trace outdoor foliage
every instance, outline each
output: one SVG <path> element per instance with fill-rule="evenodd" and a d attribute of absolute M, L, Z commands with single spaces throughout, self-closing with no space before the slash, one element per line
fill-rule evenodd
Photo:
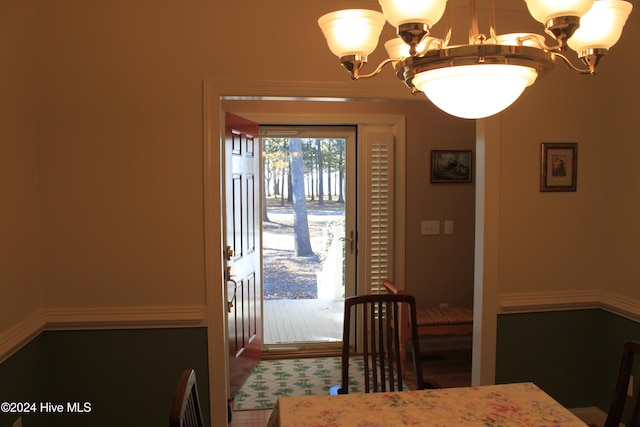
<path fill-rule="evenodd" d="M 286 298 L 316 298 L 316 273 L 320 271 L 332 239 L 342 237 L 336 235 L 336 224 L 344 228 L 345 139 L 294 138 L 263 138 L 264 195 L 263 226 L 264 234 L 263 242 L 265 299 Z"/>

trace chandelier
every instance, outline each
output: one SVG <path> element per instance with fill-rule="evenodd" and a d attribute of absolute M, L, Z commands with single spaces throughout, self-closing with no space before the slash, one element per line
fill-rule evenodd
<path fill-rule="evenodd" d="M 386 64 L 392 64 L 396 74 L 414 94 L 420 90 L 439 108 L 454 116 L 470 119 L 484 118 L 499 113 L 516 101 L 528 86 L 553 68 L 558 58 L 576 73 L 594 75 L 599 61 L 618 40 L 632 7 L 631 3 L 621 0 L 525 0 L 531 17 L 544 25 L 545 31 L 553 40 L 552 45 L 547 45 L 545 36 L 531 33 L 496 34 L 494 0 L 490 0 L 489 13 L 489 35 L 479 33 L 476 0 L 470 0 L 470 13 L 469 44 L 451 45 L 452 26 L 450 16 L 445 38 L 432 37 L 429 30 L 444 16 L 447 0 L 378 0 L 383 13 L 374 10 L 354 9 L 335 11 L 322 16 L 318 21 L 331 51 L 336 55 L 354 80 L 372 77 L 378 74 Z M 384 43 L 389 58 L 381 62 L 371 74 L 360 74 L 369 56 L 376 48 L 385 20 L 396 28 L 398 37 Z M 571 48 L 579 59 L 579 66 L 574 65 L 565 53 Z"/>

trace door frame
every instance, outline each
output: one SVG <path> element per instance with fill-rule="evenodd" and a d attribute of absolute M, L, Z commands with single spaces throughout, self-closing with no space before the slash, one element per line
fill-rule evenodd
<path fill-rule="evenodd" d="M 223 250 L 222 217 L 218 215 L 223 207 L 221 164 L 224 144 L 224 116 L 222 108 L 223 99 L 233 96 L 257 99 L 268 97 L 287 97 L 303 100 L 311 96 L 318 98 L 405 100 L 411 99 L 394 85 L 380 85 L 371 89 L 351 83 L 302 83 L 290 82 L 268 83 L 218 82 L 204 80 L 203 86 L 203 176 L 205 301 L 207 313 L 207 338 L 209 343 L 224 343 L 218 346 L 208 345 L 210 409 L 212 424 L 217 424 L 227 417 L 228 371 L 226 348 L 226 297 L 223 293 Z M 496 243 L 498 208 L 497 200 L 499 187 L 495 187 L 489 198 L 478 191 L 476 205 L 477 222 L 476 227 L 476 268 L 474 286 L 477 304 L 474 311 L 474 332 L 472 378 L 473 385 L 490 384 L 495 381 L 497 297 L 497 283 L 495 271 L 497 264 L 498 244 L 486 245 L 487 241 Z M 491 166 L 497 168 L 495 148 L 499 148 L 499 121 L 490 118 L 478 121 L 477 148 L 482 150 Z M 480 165 L 476 173 L 482 179 L 485 165 Z M 482 133 L 485 122 L 494 132 Z M 488 177 L 486 184 L 498 184 L 493 177 Z M 486 231 L 489 236 L 485 235 L 485 224 L 489 224 Z M 485 281 L 489 286 L 483 288 Z M 359 117 L 371 117 L 363 114 Z M 404 231 L 401 238 L 404 243 Z"/>
<path fill-rule="evenodd" d="M 362 131 L 366 125 L 387 126 L 395 131 L 396 149 L 394 170 L 402 171 L 406 170 L 406 161 L 405 157 L 406 145 L 405 117 L 403 115 L 383 114 L 374 115 L 370 114 L 298 113 L 280 113 L 247 111 L 233 109 L 232 113 L 263 126 L 280 125 L 284 124 L 291 125 L 310 126 L 319 125 L 356 127 L 356 142 L 363 141 L 367 133 Z M 397 176 L 395 181 L 394 210 L 396 220 L 394 224 L 394 262 L 392 268 L 394 282 L 404 288 L 404 279 L 405 237 L 406 229 L 404 220 L 406 203 L 406 181 Z M 355 148 L 353 154 L 354 158 L 360 154 L 360 148 Z M 360 263 L 353 262 L 351 268 L 357 269 Z M 356 168 L 354 164 L 350 172 L 356 175 Z M 352 262 L 356 259 L 351 257 Z M 357 213 L 359 218 L 361 213 Z"/>

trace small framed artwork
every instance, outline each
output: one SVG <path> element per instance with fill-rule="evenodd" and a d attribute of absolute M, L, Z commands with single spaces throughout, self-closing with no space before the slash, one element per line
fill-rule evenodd
<path fill-rule="evenodd" d="M 540 192 L 575 192 L 577 189 L 577 143 L 541 143 L 541 161 Z"/>
<path fill-rule="evenodd" d="M 431 183 L 468 183 L 472 181 L 472 150 L 431 150 Z"/>

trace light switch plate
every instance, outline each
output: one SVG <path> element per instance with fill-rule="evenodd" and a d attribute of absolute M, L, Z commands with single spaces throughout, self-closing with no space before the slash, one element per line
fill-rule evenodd
<path fill-rule="evenodd" d="M 444 234 L 447 235 L 453 235 L 454 233 L 454 221 L 452 220 L 448 220 L 444 221 Z"/>

